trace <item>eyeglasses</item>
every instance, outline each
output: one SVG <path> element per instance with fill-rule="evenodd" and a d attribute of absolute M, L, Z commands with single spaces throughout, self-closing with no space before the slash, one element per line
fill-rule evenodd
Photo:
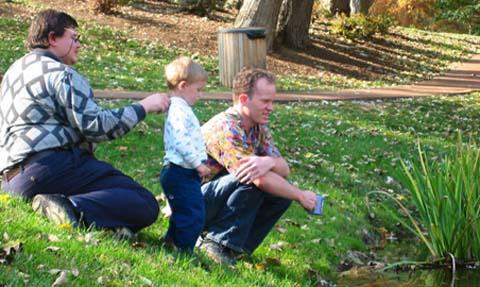
<path fill-rule="evenodd" d="M 71 38 L 74 42 L 78 43 L 80 40 L 81 35 L 79 34 L 74 30 L 69 28 L 65 28 L 65 30 L 67 30 L 73 33 L 70 37 L 71 37 Z"/>

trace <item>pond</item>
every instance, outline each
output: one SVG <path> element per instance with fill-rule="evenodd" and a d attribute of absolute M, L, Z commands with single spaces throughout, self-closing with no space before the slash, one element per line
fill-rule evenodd
<path fill-rule="evenodd" d="M 338 279 L 337 287 L 419 287 L 473 287 L 480 286 L 480 273 L 478 269 L 476 270 L 457 270 L 454 280 L 452 280 L 451 270 L 421 270 L 410 272 L 402 272 L 398 273 L 390 272 L 376 273 L 378 272 L 363 275 L 356 278 L 346 277 Z"/>
<path fill-rule="evenodd" d="M 477 264 L 477 269 L 472 269 L 458 268 L 453 276 L 451 268 L 433 269 L 420 269 L 409 271 L 393 272 L 395 271 L 373 272 L 369 268 L 363 267 L 354 268 L 340 275 L 336 283 L 336 287 L 480 287 L 480 271 Z M 402 241 L 390 242 L 374 252 L 376 258 L 388 264 L 392 264 L 398 262 L 414 260 L 421 261 L 428 257 L 426 249 L 421 245 L 419 241 L 411 240 L 404 240 Z"/>

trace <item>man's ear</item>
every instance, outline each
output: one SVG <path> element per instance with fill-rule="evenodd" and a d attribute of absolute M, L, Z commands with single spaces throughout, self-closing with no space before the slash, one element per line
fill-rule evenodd
<path fill-rule="evenodd" d="M 249 99 L 249 96 L 247 94 L 243 93 L 241 95 L 240 93 L 238 100 L 239 98 L 239 103 L 244 104 L 246 104 Z"/>
<path fill-rule="evenodd" d="M 48 40 L 49 46 L 54 46 L 55 48 L 57 41 L 57 37 L 54 32 L 50 32 L 48 35 Z"/>

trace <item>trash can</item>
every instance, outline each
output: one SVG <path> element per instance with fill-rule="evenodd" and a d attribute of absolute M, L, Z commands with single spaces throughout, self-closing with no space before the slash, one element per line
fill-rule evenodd
<path fill-rule="evenodd" d="M 245 28 L 223 29 L 218 32 L 218 42 L 219 72 L 221 85 L 232 88 L 233 79 L 236 74 L 245 66 L 261 68 L 266 69 L 266 31 L 264 28 L 252 27 Z"/>

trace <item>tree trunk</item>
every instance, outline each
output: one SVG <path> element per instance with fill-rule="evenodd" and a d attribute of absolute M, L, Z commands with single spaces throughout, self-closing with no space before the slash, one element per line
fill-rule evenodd
<path fill-rule="evenodd" d="M 280 9 L 282 1 L 276 0 L 245 0 L 237 16 L 235 23 L 235 27 L 262 27 L 266 29 L 267 37 L 267 49 L 271 50 L 273 46 L 274 35 Z"/>
<path fill-rule="evenodd" d="M 314 0 L 283 0 L 277 28 L 277 36 L 276 43 L 282 43 L 293 48 L 305 48 L 309 43 L 309 30 L 311 21 L 311 17 L 313 9 Z"/>
<path fill-rule="evenodd" d="M 360 14 L 367 15 L 370 7 L 373 3 L 373 0 L 350 0 L 350 13 L 353 14 Z"/>
<path fill-rule="evenodd" d="M 328 6 L 330 11 L 333 15 L 342 13 L 348 15 L 350 15 L 350 0 L 329 0 Z"/>

